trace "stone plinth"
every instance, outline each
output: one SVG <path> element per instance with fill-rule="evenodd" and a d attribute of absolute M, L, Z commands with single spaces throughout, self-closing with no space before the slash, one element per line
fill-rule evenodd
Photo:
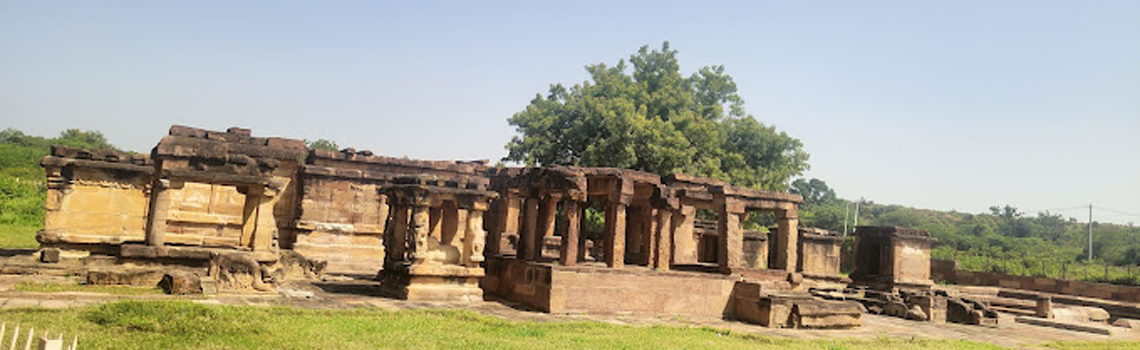
<path fill-rule="evenodd" d="M 882 290 L 889 290 L 893 288 L 908 288 L 927 289 L 934 284 L 930 277 L 930 265 L 931 244 L 936 241 L 928 232 L 909 228 L 890 226 L 860 226 L 856 228 L 857 239 L 855 256 L 856 265 L 851 277 L 855 284 Z"/>
<path fill-rule="evenodd" d="M 390 297 L 414 301 L 474 302 L 483 301 L 483 292 L 478 283 L 484 275 L 484 270 L 480 268 L 451 265 L 427 265 L 395 264 L 386 266 L 381 275 L 381 283 L 383 294 Z"/>

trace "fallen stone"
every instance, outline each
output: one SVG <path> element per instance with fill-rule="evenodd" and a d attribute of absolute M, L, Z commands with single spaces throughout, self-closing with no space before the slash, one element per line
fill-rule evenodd
<path fill-rule="evenodd" d="M 1047 319 L 1028 316 L 1020 316 L 1015 318 L 1016 322 L 1039 326 L 1081 332 L 1105 335 L 1111 335 L 1119 331 L 1109 326 L 1092 323 L 1063 321 L 1054 319 Z"/>
<path fill-rule="evenodd" d="M 1121 318 L 1117 320 L 1112 323 L 1113 326 L 1131 329 L 1140 329 L 1140 320 L 1126 319 Z"/>
<path fill-rule="evenodd" d="M 167 294 L 175 295 L 196 294 L 202 291 L 199 277 L 191 273 L 179 272 L 171 272 L 164 275 L 159 285 Z"/>
<path fill-rule="evenodd" d="M 96 285 L 127 285 L 152 287 L 157 285 L 161 281 L 165 275 L 163 271 L 154 269 L 141 269 L 121 270 L 118 269 L 114 270 L 90 270 L 87 274 L 87 284 Z"/>
<path fill-rule="evenodd" d="M 46 248 L 41 250 L 40 261 L 44 263 L 58 263 L 60 260 L 60 255 L 61 253 L 59 249 L 53 248 Z"/>
<path fill-rule="evenodd" d="M 201 277 L 199 281 L 201 290 L 205 295 L 210 296 L 216 295 L 218 291 L 217 286 L 217 281 L 213 277 L 209 276 L 204 276 L 206 277 Z"/>

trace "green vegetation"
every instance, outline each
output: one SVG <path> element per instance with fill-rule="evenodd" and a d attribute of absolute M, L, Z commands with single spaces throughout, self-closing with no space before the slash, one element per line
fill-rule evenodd
<path fill-rule="evenodd" d="M 42 222 L 34 224 L 0 224 L 0 248 L 33 249 L 38 248 L 39 244 L 35 239 L 35 235 L 42 227 Z"/>
<path fill-rule="evenodd" d="M 162 290 L 156 287 L 143 287 L 108 285 L 87 285 L 71 284 L 39 283 L 23 282 L 17 284 L 13 287 L 15 291 L 26 292 L 51 293 L 70 292 L 103 293 L 117 295 L 159 295 L 164 294 Z"/>
<path fill-rule="evenodd" d="M 623 59 L 612 67 L 602 63 L 586 66 L 592 80 L 568 88 L 560 84 L 552 85 L 547 96 L 536 96 L 526 108 L 507 120 L 520 133 L 507 144 L 509 154 L 504 160 L 521 162 L 530 165 L 564 165 L 634 169 L 660 174 L 679 172 L 722 179 L 737 185 L 784 191 L 790 179 L 808 168 L 808 156 L 799 140 L 760 122 L 746 113 L 734 82 L 722 66 L 703 67 L 689 77 L 682 76 L 675 51 L 665 42 L 660 50 L 649 50 L 647 45 L 630 57 L 631 71 Z"/>
<path fill-rule="evenodd" d="M 1059 214 L 1045 212 L 1027 215 L 1010 206 L 993 206 L 987 214 L 973 214 L 927 210 L 865 202 L 860 207 L 860 225 L 893 225 L 917 228 L 929 231 L 938 241 L 931 255 L 936 259 L 958 260 L 960 270 L 980 271 L 1136 285 L 1140 283 L 1140 268 L 1133 267 L 1140 263 L 1140 227 L 1093 222 L 1094 261 L 1087 261 L 1088 238 L 1087 223 L 1065 218 Z M 793 182 L 791 191 L 805 196 L 805 202 L 801 209 L 801 225 L 842 231 L 845 211 L 848 206 L 854 208 L 853 202 L 839 198 L 819 179 L 805 180 L 801 179 Z"/>
<path fill-rule="evenodd" d="M 485 348 L 540 349 L 587 348 L 706 348 L 871 349 L 890 348 L 913 349 L 998 349 L 992 345 L 962 341 L 894 338 L 815 340 L 772 338 L 705 327 L 653 326 L 625 326 L 594 322 L 515 322 L 478 314 L 468 310 L 412 310 L 393 312 L 370 309 L 342 310 L 321 310 L 275 307 L 208 306 L 184 301 L 130 301 L 87 307 L 57 310 L 19 309 L 0 311 L 0 317 L 10 325 L 17 323 L 71 336 L 78 335 L 82 349 L 190 349 L 213 348 L 292 349 L 336 348 L 340 349 L 381 348 L 431 349 L 440 348 Z"/>
<path fill-rule="evenodd" d="M 339 151 L 340 149 L 336 142 L 331 140 L 323 139 L 317 139 L 319 140 L 312 141 L 304 140 L 305 144 L 310 148 L 314 149 L 318 149 L 332 151 Z"/>
<path fill-rule="evenodd" d="M 73 147 L 91 149 L 115 149 L 100 132 L 72 129 L 64 130 L 57 138 L 46 138 L 27 135 L 20 131 L 12 129 L 0 130 L 0 247 L 13 248 L 33 248 L 38 246 L 34 238 L 36 233 L 42 226 L 44 218 L 45 186 L 45 174 L 39 163 L 40 159 L 49 154 L 51 145 L 63 145 Z"/>

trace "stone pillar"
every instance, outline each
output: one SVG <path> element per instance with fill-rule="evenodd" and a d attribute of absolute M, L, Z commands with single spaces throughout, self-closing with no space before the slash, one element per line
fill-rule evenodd
<path fill-rule="evenodd" d="M 263 189 L 258 197 L 257 210 L 256 228 L 253 233 L 251 249 L 255 251 L 266 251 L 272 249 L 274 240 L 278 235 L 278 230 L 274 213 L 274 207 L 279 197 L 279 191 L 271 187 L 267 187 Z M 250 198 L 247 197 L 247 203 Z"/>
<path fill-rule="evenodd" d="M 422 263 L 427 259 L 428 247 L 428 239 L 430 235 L 430 207 L 425 204 L 417 203 L 412 207 L 411 221 L 409 227 L 411 231 L 412 241 L 410 255 L 414 263 L 418 264 Z"/>
<path fill-rule="evenodd" d="M 578 248 L 577 261 L 582 262 L 586 262 L 589 248 L 587 241 L 587 235 L 581 231 L 582 226 L 580 223 L 582 219 L 586 217 L 586 210 L 591 205 L 587 202 L 583 202 L 578 208 L 578 216 L 579 220 L 578 231 Z M 598 257 L 592 256 L 597 262 Z M 594 244 L 599 244 L 599 242 L 594 242 Z"/>
<path fill-rule="evenodd" d="M 580 228 L 581 228 L 580 219 L 581 210 L 578 202 L 571 200 L 567 200 L 564 204 L 563 210 L 564 214 L 564 231 L 561 238 L 560 263 L 564 266 L 576 266 L 579 258 Z"/>
<path fill-rule="evenodd" d="M 681 205 L 674 213 L 671 221 L 673 226 L 672 235 L 673 248 L 672 257 L 673 264 L 693 264 L 697 263 L 697 246 L 693 236 L 696 208 L 690 205 Z"/>
<path fill-rule="evenodd" d="M 1053 318 L 1053 307 L 1051 297 L 1046 295 L 1039 295 L 1036 300 L 1035 315 L 1037 317 L 1049 319 L 1049 318 Z"/>
<path fill-rule="evenodd" d="M 523 225 L 517 241 L 518 243 L 516 258 L 524 260 L 532 260 L 532 254 L 536 248 L 534 245 L 537 227 L 539 200 L 536 198 L 527 198 L 524 204 L 525 208 L 523 214 Z"/>
<path fill-rule="evenodd" d="M 503 197 L 494 202 L 493 217 L 488 220 L 492 221 L 491 229 L 486 238 L 490 243 L 487 247 L 487 253 L 494 255 L 503 254 L 502 244 L 505 242 L 504 238 L 511 234 L 515 234 L 517 239 L 519 220 L 519 213 L 520 205 L 518 195 L 509 190 L 503 192 Z"/>
<path fill-rule="evenodd" d="M 672 214 L 672 210 L 665 208 L 657 209 L 657 216 L 656 231 L 653 236 L 656 238 L 655 246 L 655 252 L 653 255 L 652 268 L 662 271 L 666 271 L 670 269 L 672 258 L 672 227 L 671 222 Z"/>
<path fill-rule="evenodd" d="M 150 246 L 160 247 L 164 245 L 167 226 L 167 220 L 172 202 L 171 197 L 171 190 L 176 190 L 183 187 L 183 182 L 165 179 L 159 179 L 154 185 L 152 190 L 153 196 L 146 234 L 146 243 Z"/>
<path fill-rule="evenodd" d="M 554 195 L 548 195 L 543 198 L 539 204 L 538 216 L 538 223 L 534 243 L 536 248 L 531 253 L 533 255 L 530 260 L 537 261 L 542 260 L 542 254 L 546 237 L 550 237 L 554 235 L 556 215 L 557 215 L 557 205 L 560 197 Z"/>
<path fill-rule="evenodd" d="M 775 261 L 776 265 L 770 268 L 782 270 L 789 272 L 797 272 L 798 228 L 798 218 L 797 211 L 795 208 L 777 211 L 778 237 L 775 243 Z"/>
<path fill-rule="evenodd" d="M 744 213 L 743 207 L 739 204 L 730 202 L 721 205 L 718 215 L 718 261 L 719 267 L 722 273 L 730 273 L 734 270 L 745 265 L 743 254 L 743 229 L 741 225 L 741 217 Z"/>
<path fill-rule="evenodd" d="M 466 223 L 465 237 L 463 241 L 463 257 L 462 261 L 469 267 L 479 267 L 480 263 L 484 261 L 484 250 L 486 233 L 483 228 L 483 222 L 484 210 L 473 209 L 468 211 Z"/>
<path fill-rule="evenodd" d="M 626 204 L 616 201 L 611 200 L 607 202 L 604 234 L 605 238 L 604 258 L 608 267 L 615 268 L 622 268 L 624 264 L 625 241 L 626 227 Z"/>
<path fill-rule="evenodd" d="M 402 205 L 391 206 L 392 213 L 385 232 L 386 260 L 394 262 L 399 262 L 406 261 L 407 235 L 410 222 L 410 214 L 408 208 Z"/>
<path fill-rule="evenodd" d="M 657 241 L 656 234 L 658 221 L 656 215 L 657 210 L 649 206 L 645 206 L 640 212 L 641 219 L 640 234 L 641 241 L 640 248 L 642 263 L 646 266 L 652 266 L 657 248 Z"/>

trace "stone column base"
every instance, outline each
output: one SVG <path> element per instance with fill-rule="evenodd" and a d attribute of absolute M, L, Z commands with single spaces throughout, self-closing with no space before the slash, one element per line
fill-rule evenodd
<path fill-rule="evenodd" d="M 382 294 L 388 297 L 413 301 L 444 302 L 477 302 L 483 300 L 483 291 L 479 286 L 479 281 L 484 275 L 484 269 L 452 265 L 421 265 L 393 264 L 380 271 L 381 289 Z"/>

